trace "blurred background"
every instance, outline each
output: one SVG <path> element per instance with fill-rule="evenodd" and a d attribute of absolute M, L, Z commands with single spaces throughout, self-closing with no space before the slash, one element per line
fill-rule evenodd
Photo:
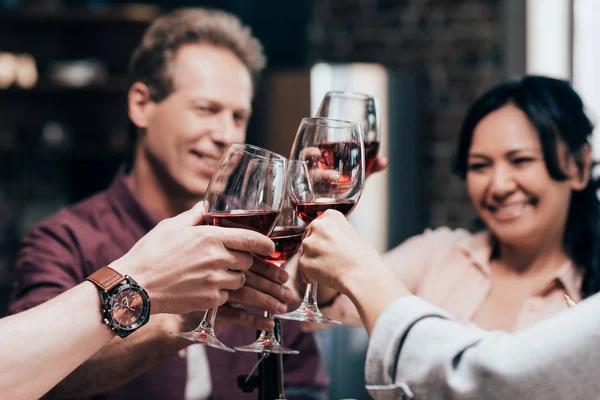
<path fill-rule="evenodd" d="M 600 83 L 595 76 L 600 68 L 600 5 L 596 0 L 217 0 L 159 0 L 140 3 L 121 0 L 0 0 L 0 314 L 4 313 L 11 280 L 11 266 L 20 238 L 34 223 L 62 208 L 108 186 L 119 165 L 131 158 L 126 103 L 128 58 L 148 24 L 159 14 L 181 6 L 210 6 L 234 13 L 251 27 L 264 46 L 270 63 L 256 97 L 247 141 L 288 155 L 300 118 L 313 115 L 326 90 L 348 90 L 374 94 L 380 99 L 383 128 L 382 152 L 390 157 L 390 168 L 369 180 L 359 208 L 352 216 L 353 225 L 381 252 L 430 226 L 471 227 L 474 217 L 462 183 L 451 174 L 451 163 L 462 118 L 471 102 L 492 85 L 527 72 L 570 79 L 595 118 L 600 110 Z M 363 329 L 338 328 L 319 335 L 332 378 L 331 398 L 365 398 L 362 377 L 366 339 Z M 345 363 L 335 362 L 343 352 Z"/>

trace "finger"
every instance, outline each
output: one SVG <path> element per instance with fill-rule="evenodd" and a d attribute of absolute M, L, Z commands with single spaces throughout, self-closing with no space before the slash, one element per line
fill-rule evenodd
<path fill-rule="evenodd" d="M 285 270 L 272 264 L 263 261 L 255 258 L 250 270 L 257 274 L 261 275 L 263 277 L 275 282 L 282 283 L 282 284 L 288 281 L 289 275 Z"/>
<path fill-rule="evenodd" d="M 346 221 L 346 217 L 340 212 L 336 210 L 332 209 L 327 209 L 320 215 L 311 223 L 312 229 L 313 232 L 323 230 L 327 231 L 331 227 L 329 224 L 333 221 L 342 219 Z M 326 220 L 328 222 L 322 222 Z"/>
<path fill-rule="evenodd" d="M 244 285 L 246 281 L 246 277 L 243 273 L 239 272 L 228 271 L 224 271 L 225 276 L 223 278 L 220 285 L 221 289 L 234 291 L 240 289 Z"/>
<path fill-rule="evenodd" d="M 308 278 L 304 273 L 304 272 L 301 271 L 301 273 L 302 279 L 305 284 L 312 284 L 316 283 L 316 281 Z"/>
<path fill-rule="evenodd" d="M 365 172 L 367 172 L 367 176 L 370 176 L 371 174 L 379 172 L 387 168 L 389 162 L 388 158 L 384 157 L 379 157 L 377 158 L 376 158 L 370 170 Z"/>
<path fill-rule="evenodd" d="M 331 183 L 338 182 L 341 176 L 337 170 L 324 169 L 318 168 L 314 168 L 316 169 L 312 169 L 310 174 L 312 179 L 314 183 Z"/>
<path fill-rule="evenodd" d="M 282 302 L 286 303 L 292 300 L 293 296 L 291 289 L 286 286 L 277 283 L 265 278 L 262 276 L 257 274 L 252 271 L 248 271 L 245 275 L 246 275 L 246 286 L 257 290 L 261 292 L 271 296 Z"/>
<path fill-rule="evenodd" d="M 229 301 L 257 308 L 262 309 L 273 314 L 287 312 L 287 306 L 272 296 L 255 289 L 248 286 L 244 286 L 238 290 L 229 293 Z"/>
<path fill-rule="evenodd" d="M 171 218 L 172 222 L 182 226 L 195 226 L 201 224 L 203 216 L 206 212 L 207 203 L 204 201 L 199 201 L 190 209 L 176 216 Z"/>
<path fill-rule="evenodd" d="M 229 307 L 227 304 L 220 307 L 217 316 L 217 320 L 233 323 L 256 330 L 269 330 L 274 329 L 274 323 L 273 319 L 255 315 L 239 308 L 235 308 Z"/>
<path fill-rule="evenodd" d="M 231 261 L 231 265 L 228 266 L 228 269 L 234 271 L 239 271 L 241 272 L 249 270 L 252 266 L 254 262 L 254 258 L 251 254 L 241 251 L 227 249 L 233 257 Z"/>
<path fill-rule="evenodd" d="M 302 161 L 308 161 L 309 165 L 311 165 L 319 161 L 319 160 L 321 156 L 321 151 L 316 147 L 308 147 L 303 149 L 299 152 L 299 156 L 298 159 Z"/>
<path fill-rule="evenodd" d="M 263 255 L 266 256 L 272 253 L 275 249 L 274 243 L 267 237 L 257 232 L 245 229 L 229 228 L 219 228 L 221 239 L 224 246 L 229 249 L 236 250 Z"/>
<path fill-rule="evenodd" d="M 230 296 L 230 292 L 226 290 L 219 290 L 219 297 L 215 306 L 215 307 L 219 307 L 224 304 L 228 301 Z"/>

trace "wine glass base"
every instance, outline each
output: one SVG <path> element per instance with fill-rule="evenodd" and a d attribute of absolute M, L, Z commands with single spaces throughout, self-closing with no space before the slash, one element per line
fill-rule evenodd
<path fill-rule="evenodd" d="M 215 348 L 229 352 L 235 352 L 235 350 L 225 345 L 220 341 L 216 337 L 213 332 L 198 330 L 194 330 L 194 331 L 182 333 L 183 332 L 170 332 L 171 335 L 194 342 L 199 343 Z"/>
<path fill-rule="evenodd" d="M 342 323 L 324 316 L 316 306 L 301 305 L 299 308 L 294 311 L 283 314 L 274 314 L 273 317 L 278 319 L 282 319 L 298 321 L 305 322 L 320 323 L 338 325 L 342 325 Z"/>
<path fill-rule="evenodd" d="M 245 352 L 261 353 L 284 354 L 292 355 L 299 354 L 299 350 L 294 350 L 283 346 L 274 340 L 264 339 L 259 338 L 259 339 L 250 345 L 235 347 L 235 350 Z"/>

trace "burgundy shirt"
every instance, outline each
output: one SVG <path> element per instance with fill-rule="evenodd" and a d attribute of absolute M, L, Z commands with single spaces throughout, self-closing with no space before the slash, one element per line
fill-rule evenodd
<path fill-rule="evenodd" d="M 40 304 L 77 285 L 99 268 L 121 257 L 143 236 L 156 225 L 157 221 L 146 211 L 128 187 L 125 174 L 121 171 L 108 189 L 70 207 L 64 209 L 38 224 L 24 237 L 16 264 L 14 288 L 9 313 L 17 313 Z M 105 400 L 146 399 L 183 400 L 187 378 L 186 361 L 176 354 L 126 384 L 112 391 L 92 398 Z M 327 381 L 312 334 L 301 333 L 299 324 L 283 322 L 283 339 L 286 346 L 299 350 L 301 355 L 284 357 L 285 385 L 290 388 L 323 391 Z M 244 394 L 237 388 L 236 377 L 249 372 L 257 359 L 257 355 L 250 353 L 230 353 L 206 347 L 212 381 L 213 399 L 256 399 L 258 389 L 249 394 Z M 218 337 L 230 347 L 252 343 L 256 338 L 256 331 L 231 324 L 224 324 Z"/>

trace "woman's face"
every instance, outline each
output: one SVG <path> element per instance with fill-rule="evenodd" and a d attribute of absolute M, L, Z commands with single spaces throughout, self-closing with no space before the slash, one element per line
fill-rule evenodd
<path fill-rule="evenodd" d="M 468 155 L 466 181 L 469 195 L 478 215 L 499 241 L 510 245 L 521 245 L 541 240 L 562 239 L 566 222 L 573 180 L 557 181 L 550 177 L 545 164 L 539 137 L 535 128 L 528 119 L 525 113 L 512 104 L 507 104 L 484 117 L 475 128 L 470 149 Z M 564 143 L 559 142 L 558 154 L 565 172 L 573 170 L 574 161 L 568 156 Z"/>

